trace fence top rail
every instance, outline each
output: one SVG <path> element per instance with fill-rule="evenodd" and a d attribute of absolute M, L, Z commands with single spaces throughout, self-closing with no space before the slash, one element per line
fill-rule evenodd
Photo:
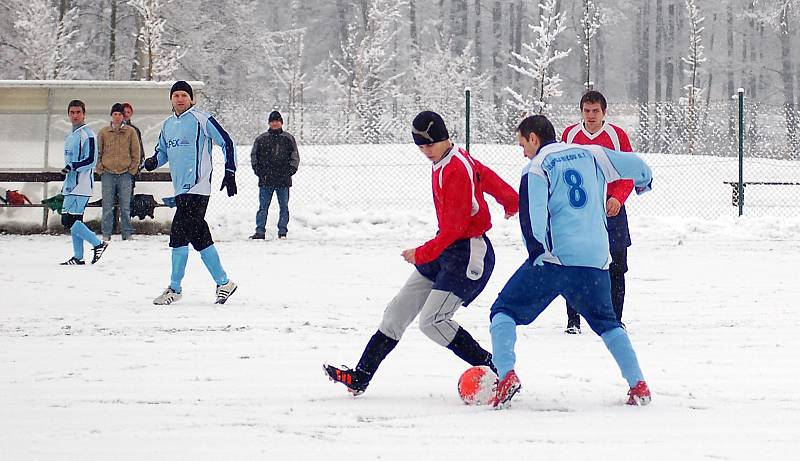
<path fill-rule="evenodd" d="M 144 89 L 162 88 L 167 89 L 171 88 L 174 81 L 113 81 L 91 80 L 0 80 L 0 88 L 29 88 L 80 89 L 115 88 Z M 204 82 L 200 81 L 189 81 L 190 85 L 196 90 L 204 88 Z"/>
<path fill-rule="evenodd" d="M 0 182 L 59 182 L 65 180 L 59 169 L 52 168 L 50 169 L 0 169 Z M 142 172 L 137 175 L 137 181 L 148 182 L 171 182 L 171 174 L 167 171 L 155 171 L 151 172 Z M 100 180 L 101 176 L 95 172 L 94 176 L 95 180 Z"/>
<path fill-rule="evenodd" d="M 800 185 L 800 182 L 785 182 L 763 181 L 742 181 L 742 185 Z M 724 181 L 725 184 L 729 184 L 733 186 L 738 185 L 740 181 Z"/>

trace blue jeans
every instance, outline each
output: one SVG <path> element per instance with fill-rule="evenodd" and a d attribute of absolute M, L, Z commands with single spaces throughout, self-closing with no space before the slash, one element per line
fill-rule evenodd
<path fill-rule="evenodd" d="M 116 174 L 108 172 L 103 172 L 101 176 L 102 188 L 102 213 L 101 230 L 104 237 L 109 238 L 113 232 L 114 223 L 115 219 L 114 214 L 114 205 L 118 201 L 120 209 L 121 231 L 123 238 L 127 238 L 131 236 L 133 232 L 130 215 L 130 206 L 133 180 L 133 176 L 129 173 Z"/>
<path fill-rule="evenodd" d="M 259 208 L 256 215 L 256 233 L 261 234 L 267 233 L 265 227 L 269 208 L 272 198 L 274 192 L 277 197 L 280 210 L 278 225 L 278 235 L 282 236 L 286 235 L 288 231 L 287 227 L 289 219 L 289 211 L 288 207 L 289 195 L 289 187 L 274 187 L 266 186 L 264 187 L 259 187 Z"/>

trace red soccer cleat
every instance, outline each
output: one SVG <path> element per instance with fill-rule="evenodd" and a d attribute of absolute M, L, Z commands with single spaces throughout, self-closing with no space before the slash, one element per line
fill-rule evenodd
<path fill-rule="evenodd" d="M 513 369 L 502 379 L 498 381 L 496 385 L 496 392 L 494 397 L 489 402 L 490 405 L 496 408 L 501 408 L 512 399 L 515 394 L 521 389 L 521 384 Z"/>
<path fill-rule="evenodd" d="M 651 394 L 649 389 L 645 381 L 638 381 L 635 387 L 630 388 L 628 395 L 629 397 L 627 403 L 629 405 L 633 405 L 640 406 L 649 404 L 651 401 Z"/>

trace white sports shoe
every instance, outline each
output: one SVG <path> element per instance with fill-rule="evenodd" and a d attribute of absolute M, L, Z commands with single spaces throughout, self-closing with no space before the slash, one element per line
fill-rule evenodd
<path fill-rule="evenodd" d="M 168 305 L 182 298 L 182 294 L 174 291 L 171 287 L 167 287 L 162 294 L 153 300 L 153 304 L 158 305 Z"/>
<path fill-rule="evenodd" d="M 215 304 L 224 304 L 227 300 L 237 289 L 237 285 L 233 281 L 229 280 L 226 284 L 222 285 L 218 285 L 216 289 L 216 299 Z"/>

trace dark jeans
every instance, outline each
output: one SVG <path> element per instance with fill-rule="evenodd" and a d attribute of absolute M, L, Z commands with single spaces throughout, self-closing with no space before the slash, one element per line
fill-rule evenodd
<path fill-rule="evenodd" d="M 610 264 L 609 271 L 611 286 L 611 298 L 613 307 L 617 320 L 621 322 L 625 295 L 625 274 L 627 271 L 627 248 L 621 251 L 612 253 L 612 263 Z M 580 327 L 580 316 L 574 307 L 568 301 L 567 305 L 568 325 Z"/>
<path fill-rule="evenodd" d="M 277 195 L 280 211 L 278 222 L 278 235 L 282 236 L 286 235 L 288 231 L 289 213 L 288 205 L 289 197 L 289 187 L 277 187 L 265 186 L 259 188 L 259 208 L 256 215 L 256 233 L 264 235 L 266 232 L 266 224 L 269 206 L 270 206 L 273 194 Z"/>

